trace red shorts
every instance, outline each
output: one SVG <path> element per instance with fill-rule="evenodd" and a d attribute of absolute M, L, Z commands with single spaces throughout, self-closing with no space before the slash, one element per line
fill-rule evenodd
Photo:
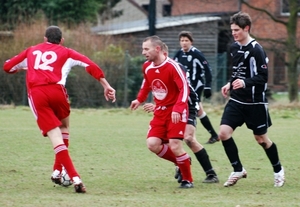
<path fill-rule="evenodd" d="M 153 119 L 150 122 L 147 138 L 152 137 L 157 137 L 162 139 L 164 143 L 168 143 L 169 139 L 176 138 L 183 139 L 184 137 L 184 133 L 187 121 L 186 119 L 183 120 L 176 124 L 172 123 L 171 117 L 172 111 L 172 107 L 168 108 L 156 110 L 155 110 Z M 187 117 L 187 115 L 182 115 L 182 117 Z"/>
<path fill-rule="evenodd" d="M 38 86 L 31 89 L 28 94 L 28 98 L 30 107 L 37 121 L 37 123 L 43 135 L 47 137 L 47 132 L 57 127 L 61 126 L 61 120 L 69 116 L 70 114 L 70 104 L 69 104 L 67 92 L 64 86 L 57 84 L 53 84 L 55 85 L 50 85 Z"/>

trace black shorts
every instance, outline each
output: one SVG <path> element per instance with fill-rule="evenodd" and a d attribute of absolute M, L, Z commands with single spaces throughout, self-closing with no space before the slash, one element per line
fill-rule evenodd
<path fill-rule="evenodd" d="M 248 128 L 252 130 L 254 135 L 261 135 L 266 133 L 268 128 L 272 125 L 271 119 L 269 115 L 268 109 L 266 104 L 257 104 L 251 105 L 241 104 L 237 102 L 230 100 L 229 101 L 226 105 L 221 119 L 221 125 L 227 125 L 231 127 L 235 131 L 236 127 L 241 126 L 245 123 L 247 127 Z"/>
<path fill-rule="evenodd" d="M 191 110 L 189 107 L 189 112 L 187 124 L 192 125 L 195 127 L 196 127 L 197 123 L 197 118 L 196 120 L 197 116 L 197 112 L 199 112 L 195 109 Z"/>
<path fill-rule="evenodd" d="M 198 96 L 199 102 L 201 102 L 202 93 L 204 88 L 204 85 L 201 86 L 196 90 L 195 91 Z"/>

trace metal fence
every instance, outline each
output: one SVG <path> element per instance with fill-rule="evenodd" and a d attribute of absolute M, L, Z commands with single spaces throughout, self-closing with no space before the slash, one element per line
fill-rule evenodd
<path fill-rule="evenodd" d="M 106 74 L 108 74 L 107 79 L 116 90 L 117 92 L 117 101 L 113 104 L 108 102 L 104 99 L 102 86 L 81 68 L 73 68 L 67 80 L 66 88 L 67 88 L 71 103 L 71 106 L 75 108 L 90 107 L 94 108 L 97 107 L 128 107 L 131 101 L 135 99 L 140 87 L 142 80 L 141 66 L 145 59 L 141 56 L 132 57 L 126 50 L 124 53 L 124 62 L 117 66 L 113 65 L 107 65 L 103 69 Z M 27 93 L 25 85 L 25 72 L 13 75 L 6 74 L 3 70 L 0 70 L 0 104 L 28 105 L 27 98 Z M 212 90 L 214 93 L 219 92 L 222 86 L 225 85 L 231 72 L 228 67 L 227 53 L 220 53 L 215 55 L 211 54 L 207 54 L 206 57 L 212 69 L 213 80 L 212 81 Z M 280 69 L 276 68 L 275 71 Z"/>

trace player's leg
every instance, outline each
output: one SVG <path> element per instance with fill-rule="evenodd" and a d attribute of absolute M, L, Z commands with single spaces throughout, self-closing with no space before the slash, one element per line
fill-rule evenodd
<path fill-rule="evenodd" d="M 55 152 L 56 158 L 65 168 L 69 175 L 72 179 L 73 183 L 74 183 L 75 191 L 79 193 L 85 193 L 86 189 L 81 180 L 79 175 L 76 170 L 74 166 L 68 151 L 68 149 L 64 143 L 63 140 L 60 128 L 58 127 L 57 127 L 47 132 L 47 136 L 48 136 L 51 142 Z"/>
<path fill-rule="evenodd" d="M 210 144 L 212 144 L 218 141 L 219 141 L 218 135 L 214 129 L 211 123 L 209 118 L 203 108 L 203 106 L 201 102 L 202 93 L 204 86 L 197 88 L 196 93 L 198 94 L 199 102 L 199 107 L 198 116 L 200 121 L 203 126 L 211 135 L 207 143 Z"/>
<path fill-rule="evenodd" d="M 66 146 L 69 147 L 69 137 L 70 139 L 69 130 L 69 116 L 65 117 L 67 118 L 64 118 L 61 120 L 62 124 L 59 128 L 60 128 L 63 138 L 63 140 Z"/>
<path fill-rule="evenodd" d="M 167 143 L 163 143 L 161 139 L 157 137 L 148 137 L 146 143 L 147 141 L 147 146 L 150 151 L 154 153 L 159 157 L 163 159 L 167 160 L 174 163 L 176 166 L 176 158 L 174 154 L 169 147 Z"/>
<path fill-rule="evenodd" d="M 70 106 L 67 92 L 65 88 L 61 85 L 60 85 L 54 89 L 58 92 L 56 92 L 54 98 L 52 95 L 51 98 L 51 107 L 57 117 L 61 122 L 61 124 L 59 127 L 61 135 L 62 140 L 67 150 L 65 150 L 61 151 L 65 154 L 61 154 L 55 153 L 59 157 L 59 161 L 63 166 L 68 173 L 72 180 L 74 184 L 75 192 L 80 193 L 85 193 L 86 189 L 81 180 L 79 175 L 76 170 L 74 166 L 70 156 L 68 152 L 69 140 L 69 124 Z"/>
<path fill-rule="evenodd" d="M 285 182 L 285 178 L 284 169 L 281 164 L 279 157 L 278 150 L 276 144 L 270 140 L 267 134 L 268 127 L 272 125 L 272 124 L 268 111 L 267 107 L 264 105 L 255 105 L 253 106 L 249 106 L 249 112 L 248 117 L 251 124 L 247 124 L 248 128 L 252 129 L 254 134 L 254 136 L 258 144 L 261 145 L 265 152 L 273 168 L 274 174 L 274 185 L 275 187 L 279 187 L 283 186 Z M 255 115 L 259 114 L 259 118 Z M 263 127 L 256 127 L 258 126 L 265 126 Z"/>
<path fill-rule="evenodd" d="M 52 98 L 49 98 L 51 107 L 56 117 L 60 120 L 61 124 L 59 127 L 62 134 L 63 142 L 68 149 L 69 145 L 69 126 L 70 106 L 67 92 L 63 86 L 58 85 L 52 90 L 57 90 L 55 91 L 56 96 L 55 97 L 49 96 Z M 53 169 L 54 172 L 58 172 L 56 171 L 62 172 L 62 168 L 63 166 L 57 158 L 55 155 L 55 159 Z"/>
<path fill-rule="evenodd" d="M 168 141 L 166 138 L 166 134 L 167 128 L 166 130 L 165 124 L 166 120 L 164 119 L 159 118 L 155 115 L 151 121 L 150 120 L 149 129 L 147 135 L 147 141 L 146 139 L 148 149 L 159 157 L 174 163 L 176 166 L 176 159 L 174 154 L 171 150 L 168 145 Z"/>
<path fill-rule="evenodd" d="M 174 123 L 170 120 L 167 125 L 167 136 L 169 139 L 169 145 L 172 151 L 176 157 L 177 165 L 179 167 L 182 177 L 182 181 L 180 187 L 183 188 L 192 188 L 193 186 L 193 180 L 191 170 L 190 160 L 190 156 L 186 153 L 183 147 L 184 132 L 185 130 L 187 120 L 186 119 L 187 116 L 182 115 L 182 120 L 178 123 Z"/>
<path fill-rule="evenodd" d="M 187 124 L 185 129 L 184 140 L 187 145 L 192 151 L 203 169 L 207 177 L 205 178 L 203 182 L 206 183 L 218 183 L 219 181 L 216 173 L 213 168 L 209 159 L 209 157 L 205 148 L 197 141 L 196 136 L 196 130 L 195 126 L 191 124 Z"/>
<path fill-rule="evenodd" d="M 182 176 L 182 181 L 180 187 L 181 188 L 192 188 L 193 186 L 193 180 L 191 170 L 190 160 L 190 156 L 186 153 L 183 147 L 183 145 L 182 138 L 171 138 L 173 139 L 169 139 L 169 145 L 171 149 L 176 157 L 177 166 L 178 166 Z"/>
<path fill-rule="evenodd" d="M 199 119 L 201 122 L 201 123 L 206 130 L 211 134 L 211 137 L 208 139 L 207 144 L 212 144 L 219 141 L 219 140 L 218 136 L 211 123 L 210 120 L 207 115 L 203 108 L 203 107 L 201 103 L 201 102 L 199 103 L 200 109 L 198 115 Z"/>
<path fill-rule="evenodd" d="M 237 103 L 230 101 L 229 101 L 226 106 L 223 113 L 221 120 L 221 123 L 219 133 L 219 137 L 222 142 L 225 152 L 233 168 L 233 172 L 230 175 L 228 179 L 224 184 L 225 187 L 231 186 L 235 185 L 237 181 L 241 178 L 245 178 L 247 177 L 247 173 L 245 169 L 244 169 L 239 157 L 237 145 L 232 137 L 233 132 L 237 126 L 241 126 L 243 122 L 243 117 L 240 113 L 239 111 L 239 107 Z"/>
<path fill-rule="evenodd" d="M 262 135 L 254 135 L 257 142 L 262 146 L 265 151 L 266 154 L 272 165 L 274 173 L 274 187 L 280 187 L 284 185 L 285 181 L 285 176 L 284 169 L 280 162 L 277 148 L 276 144 L 269 139 L 266 133 Z"/>
<path fill-rule="evenodd" d="M 30 105 L 34 113 L 37 118 L 37 122 L 39 127 L 44 135 L 49 137 L 53 146 L 55 152 L 55 156 L 59 163 L 61 163 L 66 169 L 73 181 L 76 192 L 85 192 L 85 188 L 82 183 L 80 179 L 78 174 L 75 169 L 67 148 L 63 141 L 62 135 L 59 126 L 61 126 L 61 118 L 69 116 L 69 105 L 66 99 L 65 92 L 63 87 L 59 85 L 52 85 L 50 86 L 45 86 L 34 89 L 30 91 Z M 64 113 L 58 115 L 57 110 Z"/>
<path fill-rule="evenodd" d="M 69 116 L 61 120 L 62 124 L 59 128 L 60 128 L 62 135 L 64 144 L 65 144 L 68 149 L 69 146 Z M 56 172 L 55 174 L 58 174 L 56 173 L 58 172 L 62 172 L 62 167 L 61 163 L 56 158 L 56 156 L 54 160 L 53 171 Z"/>

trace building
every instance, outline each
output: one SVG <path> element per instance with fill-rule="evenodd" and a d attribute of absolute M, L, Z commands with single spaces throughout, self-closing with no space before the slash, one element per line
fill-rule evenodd
<path fill-rule="evenodd" d="M 271 89 L 275 91 L 287 91 L 287 70 L 285 64 L 286 56 L 283 51 L 265 40 L 270 38 L 280 40 L 287 37 L 287 33 L 284 25 L 275 22 L 266 14 L 248 7 L 239 0 L 190 0 L 186 1 L 180 0 L 156 0 L 156 17 L 155 34 L 159 36 L 168 44 L 171 57 L 175 51 L 179 49 L 178 37 L 178 33 L 183 30 L 188 30 L 192 32 L 195 40 L 194 45 L 202 51 L 212 65 L 216 89 L 218 90 L 227 79 L 226 69 L 230 64 L 224 53 L 228 53 L 228 47 L 232 41 L 229 23 L 229 19 L 231 15 L 239 11 L 243 11 L 247 12 L 251 15 L 253 23 L 251 30 L 251 34 L 258 39 L 267 52 L 269 59 L 269 80 L 268 84 Z M 131 46 L 130 50 L 140 52 L 141 43 L 143 38 L 150 35 L 149 30 L 149 26 L 148 13 L 150 0 L 121 0 L 114 9 L 123 11 L 123 15 L 117 18 L 109 20 L 91 29 L 93 32 L 100 35 L 110 35 L 117 39 L 122 39 L 127 41 Z M 267 8 L 268 12 L 281 21 L 287 21 L 289 14 L 288 7 L 285 0 L 247 0 L 246 2 L 250 5 L 261 8 Z M 300 31 L 297 36 L 300 37 Z"/>

